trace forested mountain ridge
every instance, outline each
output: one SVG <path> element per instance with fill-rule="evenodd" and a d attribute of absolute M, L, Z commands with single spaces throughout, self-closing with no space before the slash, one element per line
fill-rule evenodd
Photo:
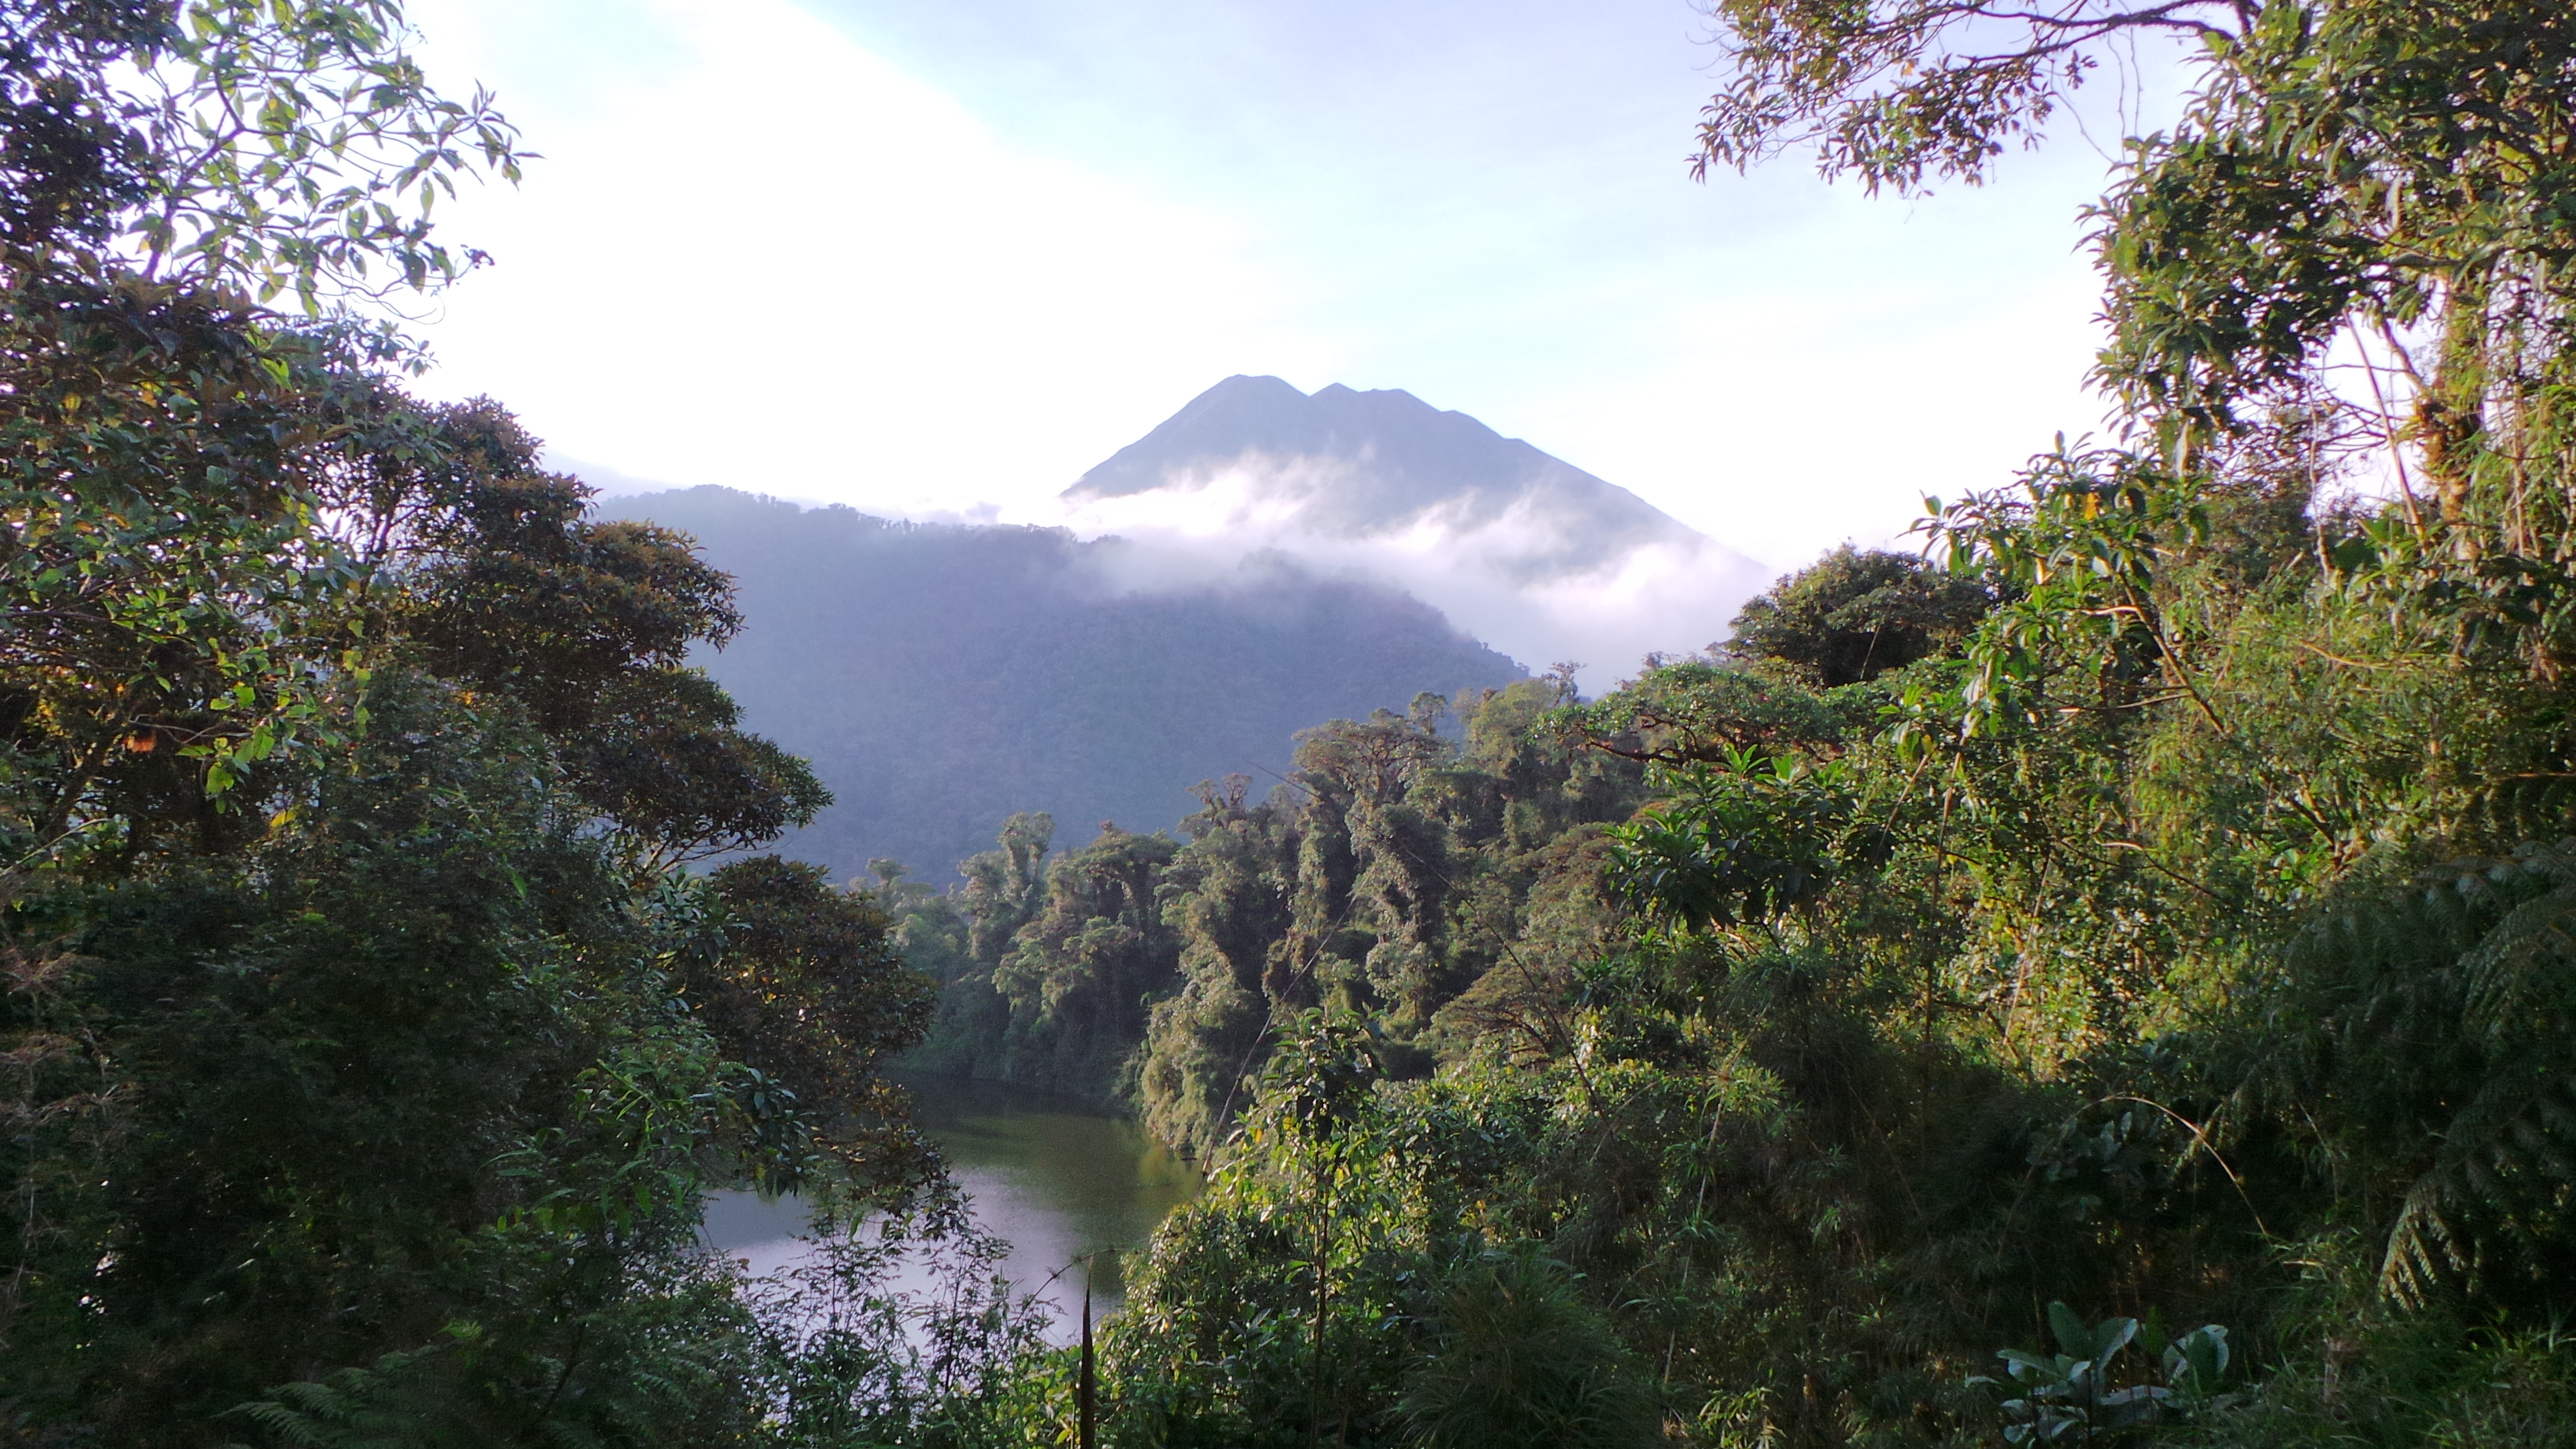
<path fill-rule="evenodd" d="M 942 883 L 1013 814 L 1034 809 L 1089 826 L 1105 819 L 1144 833 L 1168 829 L 1193 808 L 1186 788 L 1197 779 L 1287 770 L 1292 732 L 1318 719 L 1404 704 L 1419 692 L 1498 687 L 1525 671 L 1463 635 L 1436 611 L 1390 588 L 1309 571 L 1284 558 L 1258 556 L 1188 582 L 1130 583 L 1118 539 L 1080 541 L 1062 529 L 910 523 L 709 488 L 601 500 L 600 517 L 645 519 L 689 532 L 709 562 L 734 576 L 745 627 L 701 661 L 764 733 L 811 761 L 835 799 L 810 825 L 785 837 L 786 847 L 849 878 L 883 857 Z"/>

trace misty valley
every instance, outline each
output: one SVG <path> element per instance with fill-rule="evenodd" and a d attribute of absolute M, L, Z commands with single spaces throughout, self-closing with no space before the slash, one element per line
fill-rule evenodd
<path fill-rule="evenodd" d="M 1709 45 L 1678 111 L 1541 33 L 1627 34 L 1638 15 L 1495 9 L 1422 49 L 1437 7 L 889 11 L 788 1 L 594 11 L 589 0 L 0 0 L 0 1442 L 38 1449 L 1006 1449 L 1940 1449 L 1944 1446 L 2576 1446 L 2576 92 L 2576 12 L 2539 0 L 2077 1 L 2045 12 L 1946 0 L 1683 6 Z M 1687 388 L 1699 477 L 1750 436 L 1816 466 L 1713 481 L 1745 527 L 1806 507 L 1804 558 L 1757 564 L 1667 487 L 1615 484 L 1439 399 L 1539 436 L 1652 381 L 1608 318 L 1642 305 L 1676 338 L 1716 315 L 1612 276 L 1544 296 L 1511 283 L 1505 257 L 1618 231 L 1613 149 L 1576 118 L 1640 114 L 1746 236 L 1795 213 L 1850 235 L 1728 336 L 1769 370 L 1836 328 L 1900 332 L 1857 219 L 2010 179 L 2053 127 L 2130 137 L 2088 174 L 2094 418 L 1960 490 L 1890 387 L 1812 378 L 1833 429 L 1758 413 L 1736 380 Z M 1135 276 L 1097 258 L 1071 155 L 1106 134 L 1167 258 L 1237 242 L 1152 190 L 1191 145 L 1373 217 L 1354 308 L 1448 368 L 1422 388 L 1316 386 L 1155 353 Z M 885 369 L 1018 366 L 968 303 L 1023 297 L 1049 246 L 1097 261 L 1096 295 L 1065 299 L 1152 428 L 974 380 L 989 451 L 1047 420 L 1097 463 L 1008 504 L 899 474 Z M 1441 76 L 1510 74 L 1479 115 L 1527 236 L 1433 227 L 1452 192 L 1386 180 L 1420 150 L 1268 126 L 1253 91 L 1294 53 L 1299 96 L 1442 137 Z M 639 331 L 481 347 L 475 288 L 520 285 L 459 226 L 516 236 L 539 288 L 613 292 L 630 241 L 661 238 L 663 291 L 617 300 Z M 994 275 L 941 293 L 950 218 L 895 203 L 904 182 L 1039 145 Z M 643 209 L 642 161 L 700 218 L 677 246 L 635 211 L 588 207 L 577 246 L 496 224 L 477 187 L 560 174 Z M 1271 287 L 1213 261 L 1173 283 L 1234 352 L 1334 289 Z M 418 16 L 546 69 L 526 138 L 491 89 L 434 86 Z M 780 279 L 746 230 L 846 189 L 881 213 Z M 960 33 L 1026 124 L 1006 136 L 902 70 Z M 723 168 L 580 118 L 672 93 L 739 154 Z M 1826 462 L 1863 451 L 1915 521 L 1901 534 L 1822 503 Z M 909 169 L 775 196 L 743 179 L 828 146 Z M 1545 335 L 1600 312 L 1577 356 L 1497 355 L 1470 323 Z M 655 488 L 550 448 L 557 431 L 672 463 Z M 1598 373 L 1539 407 L 1498 383 L 1541 362 Z M 1436 278 L 1480 299 L 1436 326 L 1388 298 Z M 845 25 L 884 53 L 791 97 Z M 908 307 L 947 296 L 953 352 L 907 345 Z M 821 404 L 781 313 L 849 368 Z M 640 397 L 605 355 L 642 336 L 662 381 Z M 1221 90 L 1203 135 L 1133 118 Z M 757 464 L 788 433 L 838 461 L 805 474 Z M 1944 297 L 2019 326 L 2024 302 L 1958 281 Z M 848 111 L 828 137 L 781 119 L 825 100 Z M 1451 59 L 1387 96 L 1390 56 Z M 591 367 L 613 407 L 552 385 Z"/>

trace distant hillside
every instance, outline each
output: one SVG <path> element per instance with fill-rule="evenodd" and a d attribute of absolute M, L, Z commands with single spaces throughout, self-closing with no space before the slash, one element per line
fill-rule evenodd
<path fill-rule="evenodd" d="M 749 627 L 728 649 L 703 661 L 744 705 L 748 725 L 813 760 L 839 803 L 784 848 L 852 877 L 874 856 L 902 859 L 920 879 L 945 880 L 958 859 L 990 846 L 1001 820 L 1022 809 L 1052 812 L 1064 844 L 1082 844 L 1104 819 L 1137 831 L 1167 827 L 1194 808 L 1184 789 L 1198 779 L 1285 769 L 1293 732 L 1326 719 L 1403 706 L 1419 691 L 1498 686 L 1526 671 L 1455 630 L 1437 610 L 1388 588 L 1319 575 L 1278 556 L 1256 557 L 1212 580 L 1162 589 L 1132 590 L 1133 552 L 1115 539 L 1084 543 L 1061 529 L 905 524 L 834 506 L 812 510 L 719 487 L 603 500 L 610 516 L 648 519 L 695 534 L 712 562 L 736 575 Z"/>
<path fill-rule="evenodd" d="M 1142 438 L 1092 469 L 1061 495 L 1065 521 L 1085 534 L 1113 532 L 1164 547 L 1282 551 L 1315 565 L 1364 568 L 1430 602 L 1489 642 L 1530 661 L 1579 658 L 1601 669 L 1597 683 L 1631 668 L 1645 652 L 1696 649 L 1718 636 L 1737 605 L 1771 581 L 1769 571 L 1621 488 L 1462 413 L 1438 409 L 1407 392 L 1327 386 L 1310 395 L 1277 377 L 1237 375 L 1208 389 Z"/>

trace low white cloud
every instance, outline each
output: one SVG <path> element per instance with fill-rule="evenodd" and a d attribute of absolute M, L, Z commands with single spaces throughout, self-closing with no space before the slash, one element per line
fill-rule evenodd
<path fill-rule="evenodd" d="M 678 486 L 666 480 L 641 478 L 614 467 L 574 457 L 549 447 L 540 460 L 542 466 L 550 471 L 570 475 L 605 497 L 627 497 L 668 491 Z"/>
<path fill-rule="evenodd" d="M 1597 690 L 1631 673 L 1645 654 L 1696 649 L 1722 636 L 1738 605 L 1771 582 L 1772 570 L 1686 528 L 1568 562 L 1567 540 L 1594 520 L 1563 515 L 1545 499 L 1522 498 L 1485 517 L 1465 499 L 1446 500 L 1390 526 L 1360 531 L 1310 518 L 1307 503 L 1342 489 L 1367 460 L 1247 454 L 1227 464 L 1199 469 L 1153 490 L 1066 500 L 1028 513 L 1023 521 L 1068 526 L 1084 537 L 1117 536 L 1129 546 L 1099 555 L 1107 585 L 1135 591 L 1257 582 L 1263 555 L 1284 557 L 1314 572 L 1360 576 L 1408 592 L 1445 612 L 1462 630 L 1537 671 L 1559 662 L 1579 662 L 1584 687 Z"/>

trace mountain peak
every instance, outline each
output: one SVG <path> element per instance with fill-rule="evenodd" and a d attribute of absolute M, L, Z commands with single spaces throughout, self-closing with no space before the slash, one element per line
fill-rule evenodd
<path fill-rule="evenodd" d="M 1650 649 L 1688 648 L 1717 636 L 1732 608 L 1766 581 L 1767 572 L 1625 490 L 1460 412 L 1444 410 L 1400 389 L 1358 390 L 1335 382 L 1308 394 L 1274 375 L 1236 375 L 1211 386 L 1141 438 L 1090 470 L 1062 494 L 1066 521 L 1083 533 L 1113 533 L 1190 550 L 1277 550 L 1317 566 L 1374 573 L 1453 613 L 1518 658 L 1634 658 Z"/>
<path fill-rule="evenodd" d="M 1089 471 L 1062 495 L 1075 506 L 1163 491 L 1195 493 L 1224 478 L 1247 486 L 1251 502 L 1272 514 L 1292 513 L 1292 530 L 1355 540 L 1406 532 L 1437 513 L 1449 528 L 1491 527 L 1513 512 L 1544 515 L 1549 534 L 1532 560 L 1543 573 L 1584 572 L 1641 543 L 1698 540 L 1700 535 L 1630 493 L 1460 412 L 1439 409 L 1401 389 L 1357 390 L 1334 382 L 1309 395 L 1275 376 L 1233 375 L 1203 392 L 1156 428 Z"/>

